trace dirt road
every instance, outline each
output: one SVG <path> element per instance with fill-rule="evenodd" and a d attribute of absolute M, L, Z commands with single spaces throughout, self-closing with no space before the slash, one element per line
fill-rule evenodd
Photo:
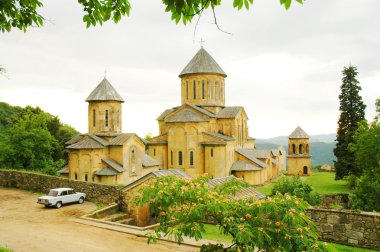
<path fill-rule="evenodd" d="M 0 246 L 12 248 L 15 252 L 46 251 L 66 251 L 74 252 L 78 251 L 101 252 L 115 251 L 132 252 L 140 252 L 161 251 L 165 252 L 174 251 L 195 251 L 195 249 L 187 246 L 178 246 L 178 244 L 161 241 L 157 244 L 152 244 L 148 245 L 145 238 L 84 225 L 72 222 L 72 219 L 92 211 L 97 207 L 92 203 L 66 205 L 59 209 L 49 208 L 36 204 L 38 194 L 20 190 L 10 189 L 0 187 Z"/>

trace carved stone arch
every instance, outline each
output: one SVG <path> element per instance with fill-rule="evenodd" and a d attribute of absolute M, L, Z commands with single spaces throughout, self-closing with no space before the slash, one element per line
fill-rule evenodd
<path fill-rule="evenodd" d="M 186 134 L 193 135 L 197 135 L 198 133 L 198 129 L 196 127 L 192 126 L 187 126 L 189 127 L 185 127 L 187 128 L 186 132 L 188 133 Z"/>
<path fill-rule="evenodd" d="M 304 148 L 303 144 L 299 144 L 299 154 L 303 154 L 304 150 Z"/>

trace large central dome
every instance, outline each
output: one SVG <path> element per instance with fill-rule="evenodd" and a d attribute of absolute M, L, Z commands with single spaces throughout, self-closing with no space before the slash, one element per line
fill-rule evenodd
<path fill-rule="evenodd" d="M 218 64 L 204 48 L 202 47 L 191 60 L 182 71 L 179 76 L 181 78 L 186 75 L 204 73 L 219 74 L 224 77 L 228 76 L 226 74 Z"/>

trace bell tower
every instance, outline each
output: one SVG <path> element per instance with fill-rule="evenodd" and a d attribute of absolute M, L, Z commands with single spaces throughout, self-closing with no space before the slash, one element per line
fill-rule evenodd
<path fill-rule="evenodd" d="M 288 175 L 292 175 L 309 176 L 311 175 L 311 160 L 310 149 L 309 136 L 302 128 L 298 126 L 288 137 L 288 156 L 287 154 L 288 162 Z"/>
<path fill-rule="evenodd" d="M 203 107 L 215 113 L 217 113 L 225 104 L 225 82 L 226 74 L 218 64 L 202 46 L 201 48 L 190 61 L 182 71 L 179 76 L 181 79 L 181 100 L 182 104 L 189 103 Z"/>
<path fill-rule="evenodd" d="M 122 104 L 124 101 L 114 88 L 105 77 L 100 83 L 91 93 L 85 101 L 89 103 L 88 108 L 88 133 L 98 134 L 105 133 L 103 134 L 116 133 L 122 133 Z"/>

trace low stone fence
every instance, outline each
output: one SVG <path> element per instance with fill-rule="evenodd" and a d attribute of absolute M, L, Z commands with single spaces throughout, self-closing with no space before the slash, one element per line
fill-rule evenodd
<path fill-rule="evenodd" d="M 329 208 L 333 206 L 339 206 L 345 209 L 347 209 L 349 204 L 349 194 L 345 193 L 338 193 L 334 194 L 323 194 L 322 197 L 322 203 L 323 207 L 325 207 Z"/>
<path fill-rule="evenodd" d="M 46 175 L 27 172 L 23 172 L 14 170 L 4 170 L 0 169 L 0 186 L 4 187 L 8 187 L 21 189 L 30 191 L 47 193 L 51 188 L 66 187 L 73 188 L 74 190 L 86 193 L 86 200 L 102 203 L 107 205 L 115 202 L 119 200 L 119 191 L 117 186 L 89 182 L 69 180 L 69 179 Z"/>
<path fill-rule="evenodd" d="M 321 240 L 367 248 L 380 249 L 380 213 L 362 212 L 356 212 L 348 210 L 318 209 L 313 208 L 307 209 L 307 214 L 317 225 L 319 229 Z"/>

